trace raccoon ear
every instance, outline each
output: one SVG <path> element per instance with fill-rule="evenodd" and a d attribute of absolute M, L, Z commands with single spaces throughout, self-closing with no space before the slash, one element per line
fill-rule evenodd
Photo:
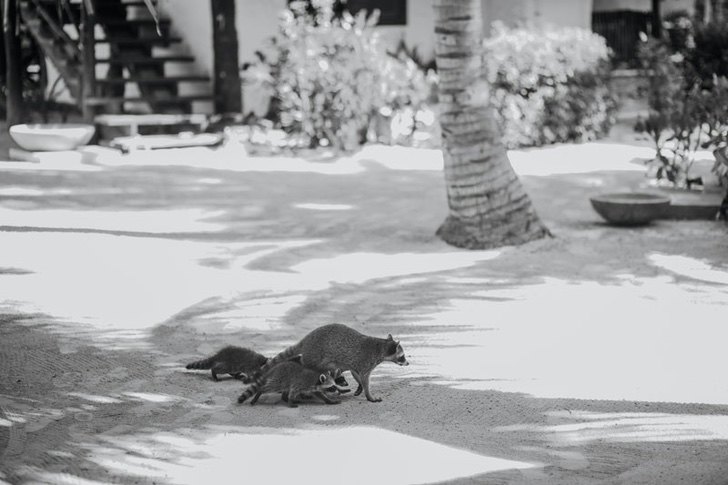
<path fill-rule="evenodd" d="M 288 361 L 295 362 L 299 364 L 303 365 L 303 356 L 302 354 L 298 354 L 294 356 L 293 356 L 288 359 Z"/>
<path fill-rule="evenodd" d="M 319 379 L 320 383 L 323 384 L 327 381 L 327 376 L 324 374 L 320 374 Z"/>
<path fill-rule="evenodd" d="M 396 354 L 397 350 L 399 344 L 396 342 L 392 340 L 391 342 L 388 342 L 388 350 L 389 354 Z"/>
<path fill-rule="evenodd" d="M 388 335 L 387 339 L 391 341 L 392 339 L 393 341 L 393 338 L 391 334 L 388 334 Z"/>

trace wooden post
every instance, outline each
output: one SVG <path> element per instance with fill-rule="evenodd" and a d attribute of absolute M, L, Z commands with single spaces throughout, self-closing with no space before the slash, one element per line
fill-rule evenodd
<path fill-rule="evenodd" d="M 238 113 L 242 112 L 241 82 L 238 64 L 238 41 L 235 23 L 235 0 L 210 0 L 213 25 L 213 39 L 215 112 L 219 114 L 226 113 Z"/>
<path fill-rule="evenodd" d="M 18 15 L 17 6 L 17 0 L 2 0 L 3 22 L 3 35 L 5 55 L 5 76 L 7 100 L 6 110 L 7 127 L 23 122 L 25 117 L 25 113 L 22 96 L 22 74 L 20 41 L 17 30 L 17 19 Z"/>
<path fill-rule="evenodd" d="M 712 4 L 711 0 L 703 0 L 703 23 L 706 25 L 710 23 L 712 18 L 712 11 L 711 4 Z"/>
<path fill-rule="evenodd" d="M 662 20 L 661 15 L 660 4 L 661 0 L 651 0 L 652 8 L 652 15 L 651 22 L 652 32 L 652 36 L 659 39 L 662 35 Z"/>
<path fill-rule="evenodd" d="M 4 35 L 0 35 L 0 85 L 5 86 L 6 72 L 6 57 L 5 48 Z M 4 11 L 3 0 L 0 0 L 0 25 L 3 25 Z M 4 100 L 3 103 L 4 106 Z"/>
<path fill-rule="evenodd" d="M 89 98 L 93 98 L 96 94 L 95 61 L 95 12 L 93 0 L 82 0 L 81 5 L 81 29 L 80 33 L 82 64 L 82 80 L 79 93 L 83 119 L 88 123 L 93 123 L 94 112 L 93 105 L 89 103 Z"/>
<path fill-rule="evenodd" d="M 716 0 L 714 10 L 714 19 L 716 23 L 723 23 L 725 15 L 725 0 Z"/>

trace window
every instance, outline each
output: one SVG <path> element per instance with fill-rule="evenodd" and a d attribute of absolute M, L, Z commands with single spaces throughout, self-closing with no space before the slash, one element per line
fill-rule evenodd
<path fill-rule="evenodd" d="M 334 12 L 337 16 L 345 9 L 354 14 L 363 9 L 370 13 L 377 8 L 380 12 L 378 25 L 406 25 L 407 21 L 406 8 L 407 0 L 336 0 L 334 7 Z M 307 10 L 310 14 L 313 11 L 309 0 L 307 0 Z M 288 0 L 289 4 L 295 0 Z"/>
<path fill-rule="evenodd" d="M 379 25 L 406 25 L 407 21 L 406 8 L 407 0 L 348 0 L 345 5 L 351 13 L 356 13 L 360 10 L 365 9 L 370 12 L 376 9 L 380 10 L 380 14 Z"/>

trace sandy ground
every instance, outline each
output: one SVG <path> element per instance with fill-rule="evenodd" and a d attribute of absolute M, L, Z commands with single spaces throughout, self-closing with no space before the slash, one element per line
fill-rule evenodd
<path fill-rule="evenodd" d="M 267 483 L 398 484 L 431 483 L 728 483 L 728 229 L 723 223 L 662 221 L 645 228 L 622 229 L 605 226 L 589 206 L 589 194 L 638 187 L 646 181 L 637 158 L 650 156 L 649 148 L 612 141 L 511 152 L 511 158 L 540 214 L 557 237 L 516 248 L 471 252 L 449 248 L 432 235 L 447 211 L 438 152 L 373 146 L 345 159 L 248 158 L 235 142 L 216 150 L 193 149 L 114 156 L 105 152 L 41 163 L 0 162 L 0 483 Z M 228 344 L 246 345 L 272 355 L 320 324 L 342 321 L 367 334 L 400 338 L 412 365 L 382 364 L 373 374 L 372 389 L 384 402 L 375 404 L 349 394 L 338 407 L 312 403 L 290 410 L 271 397 L 254 407 L 234 403 L 243 386 L 233 379 L 214 383 L 206 373 L 183 370 L 183 365 Z"/>

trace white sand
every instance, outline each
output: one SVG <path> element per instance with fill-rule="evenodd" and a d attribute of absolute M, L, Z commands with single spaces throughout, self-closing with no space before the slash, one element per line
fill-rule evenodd
<path fill-rule="evenodd" d="M 447 211 L 438 152 L 374 146 L 339 161 L 309 161 L 287 157 L 246 158 L 240 147 L 159 151 L 120 157 L 101 150 L 94 166 L 71 162 L 56 165 L 0 163 L 0 420 L 0 483 L 338 483 L 407 484 L 449 481 L 468 483 L 724 483 L 728 474 L 728 236 L 724 223 L 663 221 L 645 228 L 621 229 L 605 226 L 589 206 L 588 195 L 641 186 L 644 168 L 632 159 L 650 155 L 643 146 L 604 142 L 512 152 L 511 157 L 539 213 L 557 237 L 518 247 L 471 253 L 446 246 L 432 235 Z M 371 335 L 400 337 L 412 365 L 402 368 L 385 363 L 373 373 L 372 389 L 384 402 L 375 404 L 349 394 L 339 406 L 312 404 L 290 410 L 270 396 L 255 407 L 234 403 L 242 384 L 229 380 L 215 384 L 206 373 L 185 372 L 182 365 L 227 344 L 246 345 L 272 355 L 322 323 L 343 322 Z"/>

